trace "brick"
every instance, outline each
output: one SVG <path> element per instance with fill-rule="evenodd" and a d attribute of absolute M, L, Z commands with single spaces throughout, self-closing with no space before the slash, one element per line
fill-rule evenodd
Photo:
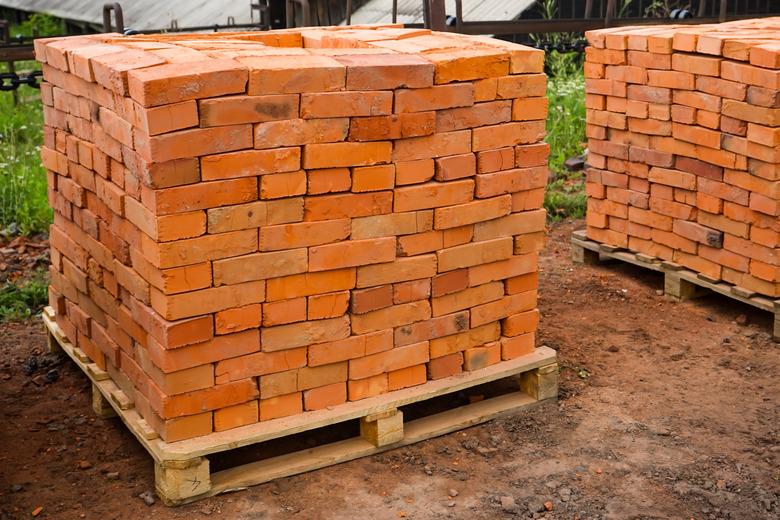
<path fill-rule="evenodd" d="M 500 217 L 509 214 L 511 210 L 511 196 L 507 195 L 436 209 L 434 214 L 435 221 L 434 225 L 435 229 L 445 229 L 492 220 Z"/>
<path fill-rule="evenodd" d="M 398 283 L 393 285 L 393 303 L 398 304 L 406 303 L 427 298 L 430 297 L 430 279 L 424 279 Z"/>
<path fill-rule="evenodd" d="M 346 66 L 346 89 L 351 90 L 390 90 L 403 87 L 414 88 L 422 88 L 432 86 L 433 82 L 434 66 L 429 62 L 418 56 L 399 54 L 383 54 L 381 55 L 364 55 L 338 56 L 334 58 Z"/>
<path fill-rule="evenodd" d="M 263 302 L 265 295 L 265 284 L 262 280 L 240 284 L 204 289 L 183 294 L 165 296 L 155 289 L 151 289 L 151 304 L 156 311 L 168 320 L 173 320 L 221 311 L 229 308 Z"/>
<path fill-rule="evenodd" d="M 124 50 L 91 57 L 90 62 L 94 76 L 97 83 L 118 94 L 125 95 L 129 93 L 128 71 L 141 70 L 164 64 L 164 60 L 150 54 L 132 50 Z"/>
<path fill-rule="evenodd" d="M 354 239 L 361 239 L 404 235 L 416 233 L 420 227 L 418 224 L 418 217 L 416 212 L 406 212 L 402 213 L 393 213 L 385 215 L 372 216 L 352 219 L 351 237 Z"/>
<path fill-rule="evenodd" d="M 493 282 L 442 296 L 436 297 L 432 299 L 432 312 L 434 316 L 440 316 L 462 310 L 467 310 L 478 305 L 501 299 L 504 294 L 504 288 L 502 283 L 498 282 Z"/>
<path fill-rule="evenodd" d="M 433 359 L 431 359 L 427 366 L 428 378 L 432 380 L 440 379 L 458 374 L 463 371 L 463 354 L 458 352 Z"/>
<path fill-rule="evenodd" d="M 214 318 L 216 334 L 226 334 L 259 327 L 262 320 L 261 304 L 253 304 L 233 309 L 230 309 L 216 313 Z"/>
<path fill-rule="evenodd" d="M 349 166 L 366 166 L 390 161 L 392 145 L 388 142 L 373 142 L 369 143 L 335 143 L 311 144 L 304 146 L 303 168 L 327 168 Z"/>
<path fill-rule="evenodd" d="M 501 360 L 508 360 L 513 359 L 524 355 L 534 352 L 534 342 L 535 340 L 534 333 L 529 333 L 527 334 L 523 334 L 510 338 L 501 338 Z"/>
<path fill-rule="evenodd" d="M 297 386 L 298 390 L 307 390 L 340 382 L 345 382 L 347 379 L 348 365 L 345 361 L 341 363 L 336 363 L 314 367 L 305 367 L 298 370 L 297 381 Z"/>
<path fill-rule="evenodd" d="M 444 250 L 437 253 L 438 271 L 443 272 L 455 269 L 501 260 L 512 256 L 512 241 L 511 237 L 503 238 L 463 245 Z"/>
<path fill-rule="evenodd" d="M 370 141 L 407 138 L 425 136 L 433 134 L 437 128 L 436 112 L 431 111 L 407 113 L 368 117 L 355 117 L 351 119 L 348 138 L 351 141 Z"/>
<path fill-rule="evenodd" d="M 295 298 L 267 303 L 263 308 L 262 321 L 265 327 L 296 322 L 305 320 L 307 315 L 307 301 L 305 297 Z"/>
<path fill-rule="evenodd" d="M 377 287 L 373 287 L 365 289 L 353 290 L 351 295 L 350 310 L 353 314 L 363 314 L 375 310 L 391 306 L 393 303 L 393 286 L 388 284 Z"/>
<path fill-rule="evenodd" d="M 273 251 L 321 245 L 346 239 L 350 233 L 350 221 L 345 219 L 316 222 L 295 223 L 276 226 L 265 226 L 260 229 L 259 238 L 259 250 L 264 251 Z"/>
<path fill-rule="evenodd" d="M 267 399 L 261 399 L 259 403 L 259 415 L 261 421 L 285 417 L 298 414 L 303 411 L 303 404 L 302 395 L 299 391 L 294 393 L 278 396 Z"/>
<path fill-rule="evenodd" d="M 457 108 L 444 109 L 436 111 L 436 132 L 447 132 L 489 125 L 494 125 L 506 122 L 512 120 L 512 102 L 508 100 L 501 100 L 482 103 L 471 104 Z"/>
<path fill-rule="evenodd" d="M 379 165 L 375 166 L 360 167 L 352 169 L 352 192 L 358 192 L 377 191 L 391 189 L 394 187 L 395 177 L 395 167 L 392 165 Z"/>
<path fill-rule="evenodd" d="M 478 370 L 485 367 L 499 363 L 501 360 L 501 344 L 498 342 L 491 342 L 481 347 L 477 347 L 464 351 L 464 369 L 469 371 Z"/>
<path fill-rule="evenodd" d="M 373 239 L 345 241 L 339 243 L 313 247 L 309 249 L 309 271 L 320 271 L 392 261 L 395 257 L 395 237 L 390 237 Z"/>
<path fill-rule="evenodd" d="M 330 92 L 306 94 L 301 95 L 300 115 L 303 119 L 363 116 L 376 116 L 387 115 L 392 112 L 393 98 L 393 92 L 377 91 L 366 91 L 364 92 Z M 280 117 L 280 119 L 289 119 L 289 117 Z"/>
<path fill-rule="evenodd" d="M 391 262 L 365 266 L 357 268 L 357 276 L 356 287 L 361 288 L 372 287 L 432 277 L 436 274 L 437 260 L 435 255 L 430 254 L 406 258 L 398 258 Z"/>
<path fill-rule="evenodd" d="M 437 181 L 445 181 L 474 176 L 476 173 L 476 155 L 471 154 L 464 154 L 439 158 L 435 160 L 435 177 Z"/>
<path fill-rule="evenodd" d="M 409 367 L 389 372 L 387 376 L 388 384 L 388 390 L 392 391 L 419 385 L 424 384 L 427 379 L 426 366 L 424 365 L 418 365 Z"/>
<path fill-rule="evenodd" d="M 470 106 L 474 104 L 474 86 L 468 82 L 463 84 L 445 85 L 410 90 L 404 89 L 396 90 L 395 103 L 395 113 L 421 112 L 432 110 L 439 110 L 457 107 Z"/>
<path fill-rule="evenodd" d="M 307 197 L 305 201 L 304 214 L 304 220 L 314 221 L 361 217 L 391 213 L 392 209 L 393 193 L 388 191 L 357 194 L 339 194 L 314 197 Z"/>
<path fill-rule="evenodd" d="M 504 147 L 537 142 L 543 139 L 545 135 L 545 121 L 519 121 L 515 122 L 504 123 L 499 125 L 476 128 L 473 131 L 473 151 L 480 151 Z"/>
<path fill-rule="evenodd" d="M 252 147 L 252 130 L 251 125 L 232 125 L 219 127 L 191 129 L 178 131 L 149 137 L 145 137 L 137 132 L 133 133 L 137 151 L 144 160 L 157 163 L 197 156 L 208 155 L 233 151 Z"/>
<path fill-rule="evenodd" d="M 429 360 L 428 347 L 428 341 L 396 348 L 349 361 L 349 380 L 358 380 L 401 369 L 425 363 Z"/>
<path fill-rule="evenodd" d="M 271 150 L 249 150 L 208 156 L 201 158 L 201 180 L 215 180 L 242 177 L 253 177 L 270 173 L 291 172 L 299 170 L 301 163 L 300 148 L 279 148 Z"/>
<path fill-rule="evenodd" d="M 239 404 L 232 406 L 218 409 L 214 413 L 214 432 L 221 431 L 252 424 L 258 421 L 258 400 L 253 400 L 248 402 Z"/>
<path fill-rule="evenodd" d="M 149 385 L 152 390 L 149 397 L 151 405 L 160 416 L 165 419 L 180 417 L 187 415 L 194 415 L 198 413 L 245 402 L 260 396 L 256 384 L 252 379 L 244 379 L 227 383 L 219 384 L 209 388 L 172 396 L 166 396 L 155 391 L 155 385 Z"/>
<path fill-rule="evenodd" d="M 341 292 L 309 296 L 307 306 L 307 320 L 314 320 L 338 317 L 346 313 L 350 298 L 349 290 Z"/>
<path fill-rule="evenodd" d="M 393 210 L 399 212 L 435 208 L 465 203 L 471 201 L 473 197 L 474 181 L 467 179 L 449 182 L 444 184 L 434 183 L 423 184 L 418 186 L 412 186 L 395 189 L 394 205 Z"/>
<path fill-rule="evenodd" d="M 299 113 L 299 100 L 297 95 L 286 95 L 254 96 L 231 96 L 202 100 L 198 102 L 201 126 L 212 126 L 231 125 L 243 123 L 256 123 L 297 118 Z"/>
<path fill-rule="evenodd" d="M 221 383 L 248 377 L 261 376 L 287 371 L 306 366 L 306 348 L 296 348 L 272 352 L 257 352 L 217 362 L 215 366 L 215 376 L 217 383 Z"/>
<path fill-rule="evenodd" d="M 378 375 L 362 379 L 348 381 L 347 384 L 349 400 L 354 401 L 379 395 L 388 391 L 388 374 L 378 374 Z"/>
<path fill-rule="evenodd" d="M 332 341 L 345 338 L 350 335 L 349 320 L 345 317 L 305 322 L 277 326 L 263 329 L 261 336 L 262 347 L 264 352 L 271 352 L 328 341 Z"/>
<path fill-rule="evenodd" d="M 214 281 L 215 286 L 235 284 L 255 280 L 274 278 L 306 272 L 309 266 L 306 249 L 301 248 L 282 251 L 278 251 L 239 256 L 221 260 L 217 260 L 213 263 Z"/>
<path fill-rule="evenodd" d="M 273 279 L 267 282 L 268 301 L 272 301 L 350 289 L 355 288 L 356 270 L 352 268 L 326 272 L 306 273 Z"/>
<path fill-rule="evenodd" d="M 307 171 L 307 193 L 311 195 L 338 192 L 349 191 L 352 185 L 351 174 L 349 168 L 331 168 L 327 169 L 313 169 Z"/>
<path fill-rule="evenodd" d="M 510 315 L 502 321 L 502 335 L 508 337 L 513 337 L 519 335 L 533 332 L 537 329 L 539 322 L 539 312 L 537 308 L 532 310 Z"/>
<path fill-rule="evenodd" d="M 265 149 L 281 147 L 291 147 L 319 143 L 332 143 L 344 140 L 347 136 L 350 126 L 350 118 L 331 118 L 327 119 L 293 119 L 261 123 L 254 126 L 254 149 Z"/>
<path fill-rule="evenodd" d="M 428 319 L 431 315 L 431 309 L 428 301 L 418 301 L 369 312 L 361 315 L 352 316 L 352 331 L 357 334 L 361 334 L 405 325 L 419 321 Z"/>
<path fill-rule="evenodd" d="M 249 69 L 249 79 L 246 92 L 251 95 L 290 93 L 326 92 L 342 90 L 345 86 L 346 76 L 346 67 L 334 59 L 324 56 L 255 56 L 238 59 Z"/>
<path fill-rule="evenodd" d="M 311 345 L 308 349 L 308 360 L 309 366 L 320 366 L 363 357 L 381 352 L 387 351 L 393 347 L 393 336 L 391 330 L 384 330 L 362 335 L 354 335 L 344 339 Z"/>
<path fill-rule="evenodd" d="M 471 136 L 471 130 L 461 130 L 450 132 L 442 132 L 427 136 L 396 140 L 393 144 L 393 153 L 392 158 L 394 162 L 427 159 L 445 156 L 469 153 L 472 151 Z"/>
<path fill-rule="evenodd" d="M 336 383 L 320 387 L 303 392 L 304 410 L 317 410 L 337 405 L 346 402 L 347 398 L 347 388 L 346 383 Z"/>

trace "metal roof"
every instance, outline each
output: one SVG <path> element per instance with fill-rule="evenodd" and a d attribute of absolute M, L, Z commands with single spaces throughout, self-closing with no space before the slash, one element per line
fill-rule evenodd
<path fill-rule="evenodd" d="M 527 9 L 535 4 L 535 0 L 463 0 L 462 4 L 464 21 L 506 21 L 516 19 Z M 391 23 L 392 0 L 369 0 L 368 2 L 353 12 L 351 20 L 353 24 Z M 423 0 L 398 0 L 398 15 L 397 22 L 402 23 L 423 23 Z M 446 14 L 454 16 L 456 12 L 455 0 L 445 0 Z"/>
<path fill-rule="evenodd" d="M 192 27 L 227 23 L 229 17 L 233 17 L 235 23 L 250 23 L 250 0 L 133 0 L 121 2 L 123 10 L 125 26 L 139 30 L 160 29 L 170 27 L 174 19 L 180 27 Z M 31 12 L 44 12 L 60 18 L 102 25 L 102 7 L 107 0 L 0 0 L 0 6 Z"/>

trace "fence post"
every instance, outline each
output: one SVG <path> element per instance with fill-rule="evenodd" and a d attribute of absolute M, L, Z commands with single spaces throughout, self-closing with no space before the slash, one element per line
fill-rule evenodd
<path fill-rule="evenodd" d="M 612 21 L 615 16 L 616 4 L 616 0 L 608 0 L 606 10 L 604 23 L 606 27 L 611 27 Z"/>
<path fill-rule="evenodd" d="M 727 17 L 727 4 L 728 4 L 727 0 L 721 0 L 720 4 L 719 19 L 721 23 L 726 21 Z"/>
<path fill-rule="evenodd" d="M 4 20 L 0 20 L 0 41 L 5 45 L 10 44 L 10 25 L 8 21 Z M 15 73 L 15 66 L 14 61 L 7 61 L 7 68 L 9 73 Z M 13 104 L 16 105 L 18 104 L 18 92 L 15 90 L 12 91 Z"/>

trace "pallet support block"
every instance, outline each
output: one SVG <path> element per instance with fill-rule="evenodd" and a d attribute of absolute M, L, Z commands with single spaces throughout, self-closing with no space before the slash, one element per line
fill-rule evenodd
<path fill-rule="evenodd" d="M 92 387 L 92 409 L 96 416 L 103 419 L 114 417 L 117 415 L 110 403 L 103 395 L 99 388 L 93 382 Z"/>
<path fill-rule="evenodd" d="M 707 293 L 701 287 L 682 278 L 678 270 L 665 270 L 664 289 L 665 296 L 669 299 L 676 301 L 684 301 L 697 298 L 702 296 Z"/>
<path fill-rule="evenodd" d="M 159 463 L 155 463 L 155 485 L 157 494 L 166 505 L 175 505 L 207 493 L 211 490 L 211 477 L 208 458 L 198 457 L 193 459 L 182 461 L 166 461 Z"/>
<path fill-rule="evenodd" d="M 773 306 L 774 311 L 773 334 L 773 338 L 775 342 L 780 342 L 780 300 L 775 300 Z"/>
<path fill-rule="evenodd" d="M 520 387 L 522 391 L 535 399 L 540 400 L 550 399 L 556 397 L 558 393 L 558 367 L 557 363 L 553 363 L 534 370 L 522 373 L 520 377 Z"/>
<path fill-rule="evenodd" d="M 361 437 L 367 440 L 377 447 L 386 446 L 391 445 L 400 441 L 404 438 L 404 432 L 403 413 L 395 408 L 387 411 L 369 415 L 360 419 L 360 431 Z"/>

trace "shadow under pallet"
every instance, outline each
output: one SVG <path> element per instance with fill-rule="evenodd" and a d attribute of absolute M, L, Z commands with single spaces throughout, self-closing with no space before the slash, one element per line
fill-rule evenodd
<path fill-rule="evenodd" d="M 222 493 L 239 490 L 278 478 L 298 474 L 385 451 L 456 431 L 502 416 L 529 409 L 545 401 L 556 399 L 558 390 L 558 368 L 555 351 L 546 347 L 537 347 L 533 353 L 478 370 L 330 408 L 263 422 L 176 442 L 168 443 L 159 438 L 137 411 L 131 398 L 112 381 L 109 375 L 92 362 L 83 351 L 68 341 L 56 323 L 53 308 L 47 307 L 43 314 L 43 321 L 49 333 L 50 350 L 64 352 L 91 379 L 93 409 L 100 418 L 118 415 L 155 461 L 155 490 L 166 505 L 180 505 Z M 359 435 L 337 441 L 296 450 L 267 458 L 212 472 L 207 456 L 233 451 L 241 458 L 238 448 L 289 438 L 304 432 L 314 433 L 351 420 L 359 420 Z M 437 411 L 429 415 L 414 413 L 415 419 L 405 421 L 402 408 L 432 403 L 445 399 L 444 407 L 440 402 L 435 407 Z M 468 390 L 479 390 L 480 394 L 463 404 L 461 393 Z"/>
<path fill-rule="evenodd" d="M 621 261 L 664 274 L 664 293 L 667 298 L 677 301 L 682 301 L 699 297 L 715 292 L 774 315 L 773 339 L 780 342 L 780 301 L 723 281 L 714 279 L 687 269 L 677 263 L 607 245 L 588 239 L 585 230 L 572 232 L 571 245 L 573 262 L 584 264 L 597 264 L 612 260 Z"/>

